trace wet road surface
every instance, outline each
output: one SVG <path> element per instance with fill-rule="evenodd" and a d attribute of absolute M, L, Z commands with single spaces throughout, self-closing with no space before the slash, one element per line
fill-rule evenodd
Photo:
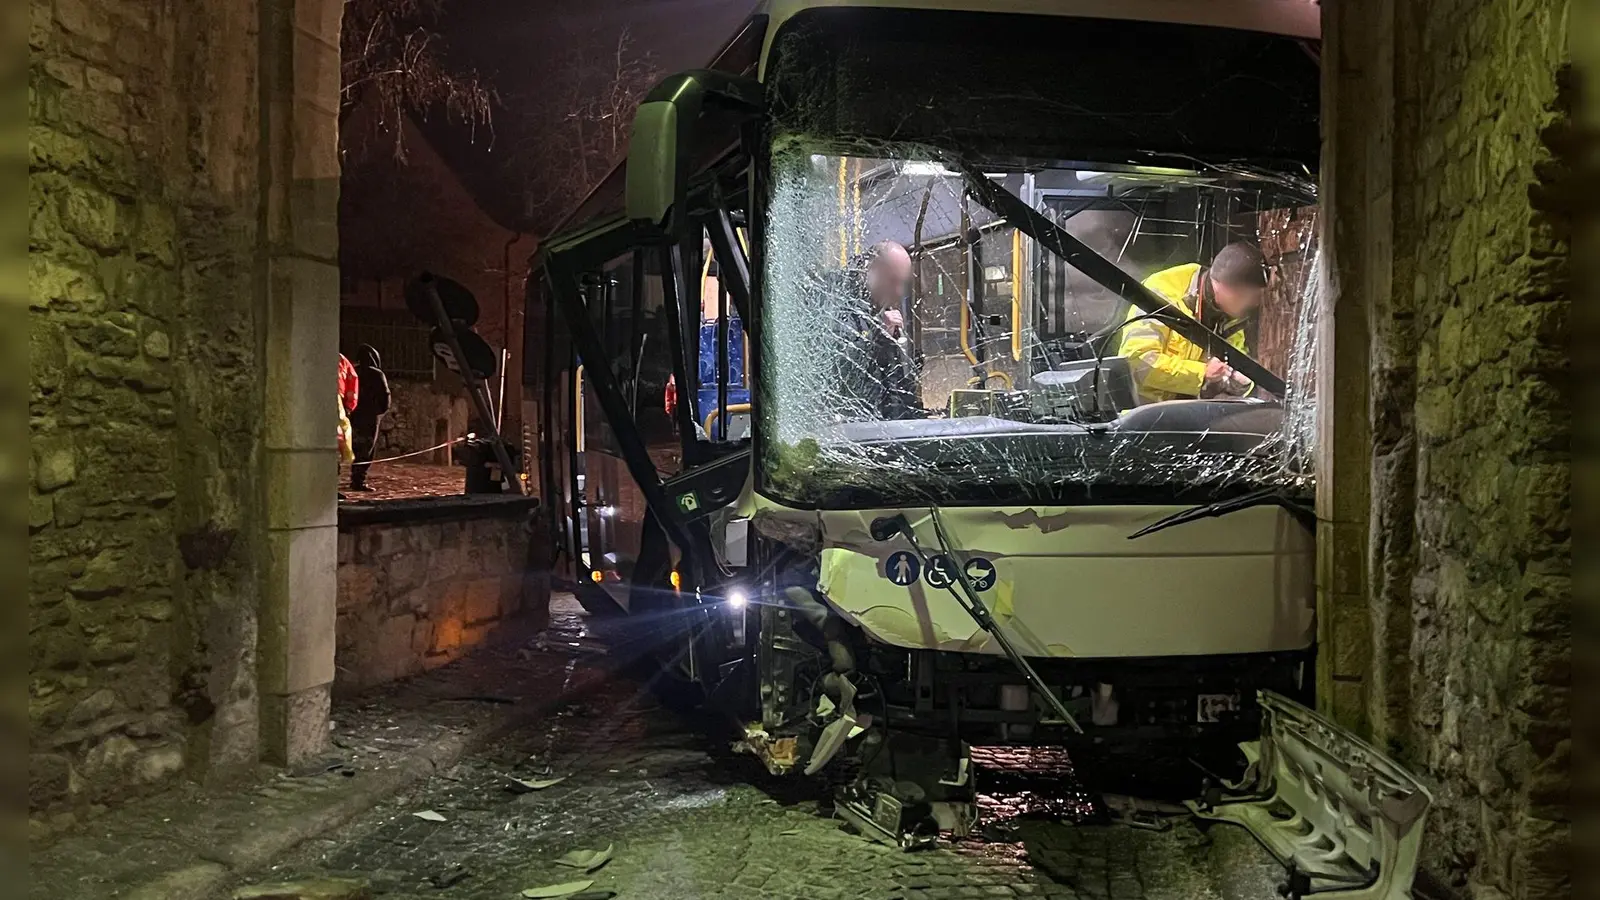
<path fill-rule="evenodd" d="M 981 799 L 985 837 L 909 854 L 843 831 L 839 820 L 822 817 L 803 780 L 770 778 L 751 757 L 734 755 L 711 739 L 703 726 L 663 709 L 639 683 L 612 674 L 551 714 L 532 722 L 326 837 L 310 842 L 253 881 L 342 875 L 365 878 L 378 897 L 508 900 L 527 888 L 583 880 L 619 898 L 806 898 L 903 898 L 907 900 L 1024 896 L 1113 900 L 1274 897 L 1280 872 L 1246 833 L 1223 825 L 1203 832 L 1185 820 L 1162 832 L 1093 824 L 1095 803 L 1059 773 L 1063 761 L 1047 755 L 1028 762 L 1002 753 L 986 758 L 989 768 L 1010 767 L 1009 777 L 983 778 L 998 789 Z M 590 685 L 607 658 L 577 654 L 563 668 L 562 683 L 548 685 L 552 698 L 581 682 Z M 611 847 L 612 859 L 591 873 L 559 865 L 554 860 L 572 850 L 602 850 Z M 555 618 L 570 635 L 582 630 L 582 620 L 569 609 Z M 537 784 L 557 777 L 565 780 L 537 790 L 510 778 Z"/>

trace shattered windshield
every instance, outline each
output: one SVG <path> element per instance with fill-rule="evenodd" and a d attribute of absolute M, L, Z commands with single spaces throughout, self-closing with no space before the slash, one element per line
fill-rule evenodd
<path fill-rule="evenodd" d="M 1309 167 L 1292 159 L 1308 149 L 1302 107 L 1256 130 L 1253 155 L 1204 103 L 1172 106 L 1195 86 L 1169 87 L 1166 99 L 1136 87 L 1075 94 L 1078 112 L 1065 105 L 1072 78 L 1016 82 L 1033 61 L 1009 39 L 986 43 L 972 17 L 920 12 L 896 30 L 832 32 L 843 26 L 824 17 L 779 38 L 771 78 L 779 99 L 769 156 L 763 241 L 761 460 L 766 490 L 790 501 L 828 507 L 921 502 L 1177 502 L 1275 486 L 1304 490 L 1309 485 L 1316 353 L 1316 202 Z M 1079 20 L 1061 20 L 1035 30 L 1083 41 Z M 908 78 L 903 64 L 914 57 L 942 60 Z M 1253 62 L 1268 51 L 1227 45 Z M 1212 126 L 1174 131 L 1189 115 Z M 1159 122 L 1142 113 L 1153 103 L 1170 113 Z"/>

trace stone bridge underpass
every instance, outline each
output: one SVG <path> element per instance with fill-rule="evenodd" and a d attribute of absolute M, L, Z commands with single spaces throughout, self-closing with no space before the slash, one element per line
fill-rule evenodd
<path fill-rule="evenodd" d="M 1242 831 L 1182 825 L 1158 833 L 1105 825 L 1071 772 L 994 759 L 1049 782 L 986 798 L 988 833 L 923 854 L 898 853 L 853 835 L 716 743 L 606 657 L 552 647 L 549 635 L 579 636 L 587 621 L 545 575 L 551 542 L 526 528 L 530 500 L 340 504 L 331 386 L 339 344 L 340 0 L 29 0 L 29 831 L 36 897 L 212 897 L 279 880 L 316 882 L 275 896 L 511 897 L 542 885 L 591 879 L 590 897 L 1269 897 L 1283 878 Z M 1403 764 L 1434 791 L 1416 884 L 1418 895 L 1500 900 L 1570 897 L 1571 628 L 1569 242 L 1576 163 L 1570 5 L 1562 0 L 1347 0 L 1323 4 L 1322 248 L 1326 265 L 1318 439 L 1318 701 L 1321 711 Z M 594 871 L 555 863 L 564 852 L 612 849 Z"/>

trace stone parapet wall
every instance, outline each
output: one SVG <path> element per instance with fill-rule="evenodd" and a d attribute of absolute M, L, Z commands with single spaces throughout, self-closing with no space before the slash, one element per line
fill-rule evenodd
<path fill-rule="evenodd" d="M 342 508 L 338 542 L 338 608 L 335 692 L 346 693 L 415 674 L 455 660 L 514 618 L 542 619 L 547 613 L 549 590 L 548 572 L 529 565 L 531 543 L 536 539 L 530 529 L 531 501 L 518 498 L 452 498 L 445 500 L 394 501 Z"/>

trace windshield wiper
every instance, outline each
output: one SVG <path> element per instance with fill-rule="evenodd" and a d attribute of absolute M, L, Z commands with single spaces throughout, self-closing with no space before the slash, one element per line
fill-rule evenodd
<path fill-rule="evenodd" d="M 1217 517 L 1245 509 L 1265 505 L 1276 505 L 1282 507 L 1309 529 L 1315 527 L 1316 517 L 1314 509 L 1302 502 L 1285 495 L 1280 488 L 1267 488 L 1229 499 L 1187 509 L 1163 518 L 1129 535 L 1128 539 L 1135 539 L 1157 531 L 1204 518 Z"/>
<path fill-rule="evenodd" d="M 1282 378 L 1122 270 L 1114 263 L 1039 213 L 1009 190 L 959 159 L 954 165 L 962 174 L 972 194 L 982 205 L 1003 218 L 1090 278 L 1138 308 L 1150 317 L 1167 325 L 1188 340 L 1200 346 L 1276 397 L 1284 397 L 1286 384 Z"/>

